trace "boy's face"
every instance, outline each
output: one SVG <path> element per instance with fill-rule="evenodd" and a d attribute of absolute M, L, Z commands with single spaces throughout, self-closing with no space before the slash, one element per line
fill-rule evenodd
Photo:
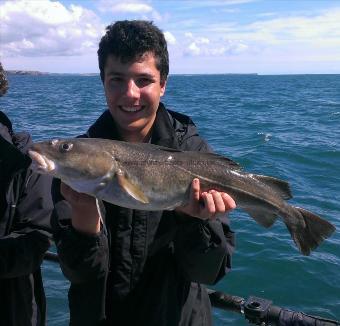
<path fill-rule="evenodd" d="M 111 114 L 119 130 L 121 137 L 127 141 L 145 141 L 153 125 L 160 100 L 160 97 L 165 93 L 166 81 L 161 82 L 160 76 L 160 72 L 156 67 L 155 58 L 153 54 L 147 53 L 141 59 L 128 63 L 123 63 L 111 54 L 108 58 L 104 70 L 104 87 L 107 103 Z"/>

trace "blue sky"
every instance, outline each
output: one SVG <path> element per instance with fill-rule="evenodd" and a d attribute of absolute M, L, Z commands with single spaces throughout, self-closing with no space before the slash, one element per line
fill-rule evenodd
<path fill-rule="evenodd" d="M 196 0 L 121 1 L 111 0 L 76 0 L 72 1 L 32 0 L 8 1 L 0 0 L 0 59 L 6 69 L 36 70 L 50 72 L 89 73 L 98 72 L 96 52 L 99 40 L 108 24 L 120 19 L 144 19 L 151 20 L 163 30 L 168 41 L 170 57 L 170 72 L 190 74 L 199 73 L 249 73 L 272 74 L 315 73 L 340 73 L 340 0 L 327 1 L 305 0 L 218 0 L 214 1 Z"/>

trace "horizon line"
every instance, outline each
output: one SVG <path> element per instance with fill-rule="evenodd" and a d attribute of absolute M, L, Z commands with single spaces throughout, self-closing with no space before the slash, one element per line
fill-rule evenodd
<path fill-rule="evenodd" d="M 262 76 L 295 75 L 339 75 L 340 72 L 330 73 L 313 73 L 309 72 L 305 73 L 260 73 L 254 72 L 236 73 L 232 72 L 228 73 L 229 72 L 221 73 L 208 72 L 206 73 L 170 73 L 169 76 L 175 76 L 210 75 L 245 75 Z M 4 70 L 9 75 L 16 75 L 21 76 L 28 75 L 35 76 L 58 75 L 69 75 L 90 76 L 100 76 L 100 72 L 90 72 L 86 73 L 74 72 L 47 72 L 35 70 L 26 70 L 14 69 Z"/>

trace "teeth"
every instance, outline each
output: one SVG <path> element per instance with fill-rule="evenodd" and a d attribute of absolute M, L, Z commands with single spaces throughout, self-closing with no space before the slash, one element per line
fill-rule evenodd
<path fill-rule="evenodd" d="M 126 112 L 136 112 L 142 109 L 142 107 L 141 106 L 137 106 L 136 108 L 136 106 L 132 107 L 121 106 L 121 109 Z"/>
<path fill-rule="evenodd" d="M 40 172 L 50 172 L 54 170 L 55 170 L 55 163 L 51 160 L 48 159 L 44 156 L 32 150 L 29 150 L 28 153 L 31 158 L 32 158 L 33 162 L 33 168 L 38 170 Z"/>

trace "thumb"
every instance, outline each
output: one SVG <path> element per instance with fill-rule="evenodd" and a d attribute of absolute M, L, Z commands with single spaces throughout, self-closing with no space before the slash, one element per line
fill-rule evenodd
<path fill-rule="evenodd" d="M 198 178 L 194 178 L 196 179 L 193 179 L 190 192 L 190 203 L 199 202 L 200 196 L 200 182 Z"/>

